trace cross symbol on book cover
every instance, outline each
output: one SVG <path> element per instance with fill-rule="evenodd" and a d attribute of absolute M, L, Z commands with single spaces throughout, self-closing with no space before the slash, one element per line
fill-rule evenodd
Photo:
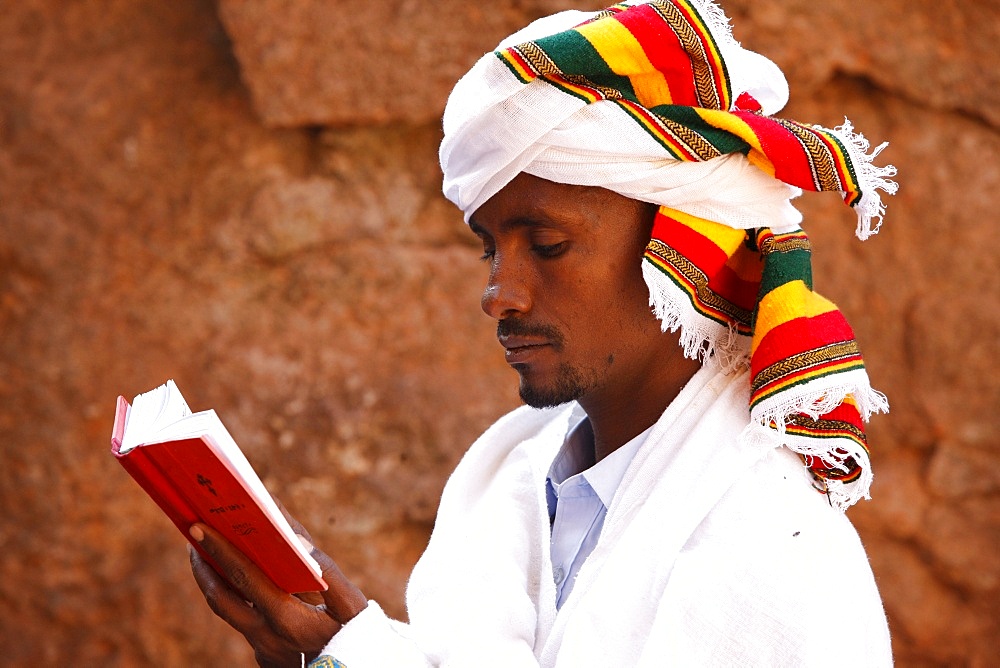
<path fill-rule="evenodd" d="M 197 477 L 197 481 L 199 485 L 206 487 L 213 495 L 218 496 L 217 492 L 212 486 L 211 480 L 207 479 L 207 478 L 200 474 Z"/>

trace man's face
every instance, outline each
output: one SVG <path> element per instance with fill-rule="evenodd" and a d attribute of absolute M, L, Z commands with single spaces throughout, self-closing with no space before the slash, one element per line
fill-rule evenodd
<path fill-rule="evenodd" d="M 489 277 L 482 299 L 482 310 L 498 321 L 497 337 L 506 350 L 506 360 L 520 374 L 520 395 L 524 402 L 535 407 L 552 406 L 574 400 L 629 401 L 668 344 L 648 304 L 648 291 L 641 275 L 641 256 L 650 236 L 655 208 L 600 188 L 558 184 L 522 173 L 476 211 L 469 222 L 484 244 L 484 259 L 489 265 Z"/>

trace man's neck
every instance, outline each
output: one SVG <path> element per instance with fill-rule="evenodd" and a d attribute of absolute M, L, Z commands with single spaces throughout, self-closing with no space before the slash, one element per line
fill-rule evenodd
<path fill-rule="evenodd" d="M 687 383 L 701 367 L 700 362 L 677 355 L 675 359 L 667 361 L 658 368 L 659 373 L 644 375 L 636 379 L 636 384 L 627 392 L 619 392 L 613 396 L 603 396 L 599 393 L 581 398 L 579 402 L 589 417 L 594 434 L 595 459 L 599 461 L 625 444 L 654 424 Z"/>

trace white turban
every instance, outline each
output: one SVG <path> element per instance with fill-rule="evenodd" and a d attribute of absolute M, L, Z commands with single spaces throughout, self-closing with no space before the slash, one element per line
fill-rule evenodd
<path fill-rule="evenodd" d="M 558 183 L 603 187 L 636 200 L 662 205 L 696 216 L 740 228 L 769 227 L 776 228 L 795 227 L 802 217 L 789 201 L 802 192 L 753 167 L 743 154 L 732 154 L 702 162 L 681 161 L 665 155 L 662 147 L 615 103 L 607 100 L 590 104 L 569 96 L 539 79 L 525 85 L 490 51 L 457 84 L 448 100 L 443 121 L 445 135 L 439 150 L 444 178 L 443 193 L 465 213 L 465 219 L 522 171 Z M 745 49 L 732 38 L 720 10 L 710 3 L 703 3 L 702 13 L 714 22 L 711 27 L 725 59 L 736 96 L 738 92 L 749 92 L 761 105 L 764 114 L 780 111 L 788 99 L 788 85 L 779 68 L 767 58 Z M 502 41 L 496 50 L 566 31 L 596 16 L 595 12 L 565 11 L 538 20 Z"/>

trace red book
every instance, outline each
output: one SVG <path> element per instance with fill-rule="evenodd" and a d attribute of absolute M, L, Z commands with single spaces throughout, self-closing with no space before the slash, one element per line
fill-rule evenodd
<path fill-rule="evenodd" d="M 290 593 L 326 590 L 320 567 L 307 551 L 214 410 L 192 413 L 172 380 L 163 385 L 136 397 L 131 407 L 123 396 L 118 398 L 112 441 L 112 453 L 126 470 L 159 506 L 209 563 L 211 559 L 188 534 L 191 524 L 200 522 L 214 528 L 258 566 L 276 585 Z"/>

